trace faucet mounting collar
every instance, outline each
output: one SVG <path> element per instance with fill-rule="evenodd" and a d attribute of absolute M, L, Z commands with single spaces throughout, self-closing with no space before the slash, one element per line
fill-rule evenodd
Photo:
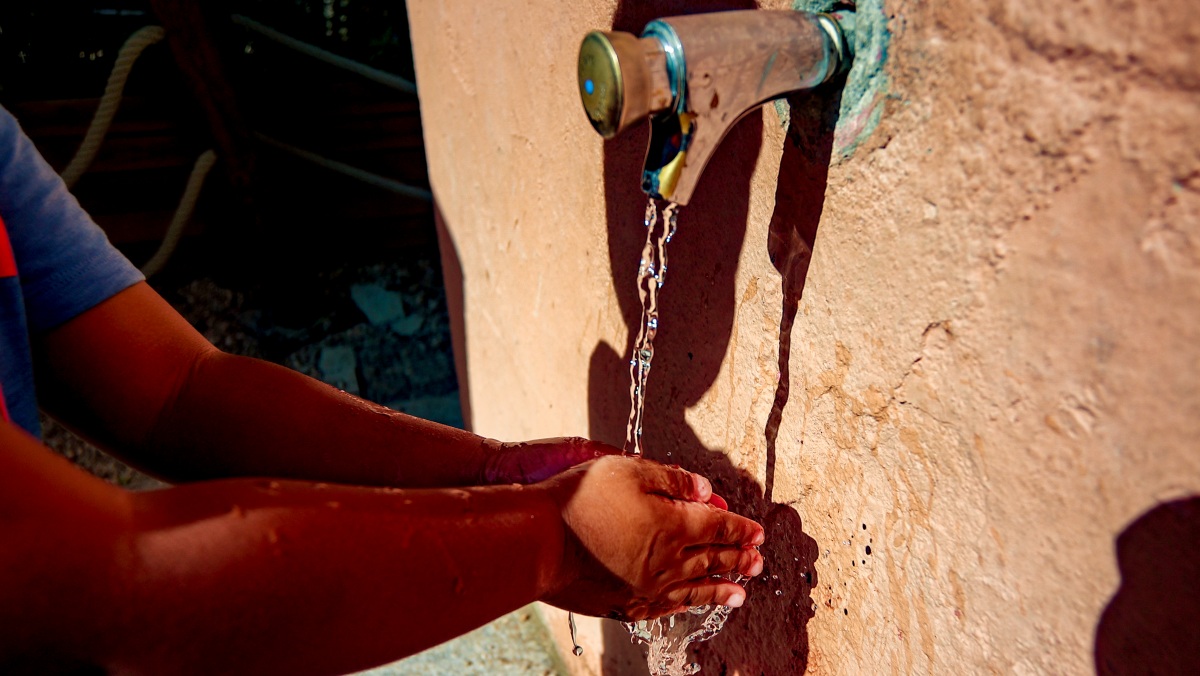
<path fill-rule="evenodd" d="M 686 98 L 687 67 L 682 43 L 671 25 L 661 20 L 653 20 L 645 27 L 642 34 L 642 38 L 652 38 L 659 43 L 666 58 L 666 71 L 672 98 L 670 108 L 674 108 L 677 113 L 686 112 L 683 108 Z"/>

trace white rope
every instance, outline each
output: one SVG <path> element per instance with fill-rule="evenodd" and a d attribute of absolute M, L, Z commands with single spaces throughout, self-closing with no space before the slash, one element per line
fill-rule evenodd
<path fill-rule="evenodd" d="M 144 49 L 165 39 L 165 30 L 159 26 L 145 26 L 132 34 L 121 47 L 107 81 L 104 93 L 79 148 L 61 176 L 68 188 L 73 187 L 93 162 L 105 138 L 122 100 L 124 89 L 133 66 Z M 160 272 L 176 248 L 186 226 L 194 212 L 205 179 L 215 163 L 216 155 L 212 149 L 199 156 L 194 164 L 182 196 L 158 250 L 142 268 L 143 274 L 148 277 Z"/>
<path fill-rule="evenodd" d="M 166 34 L 161 26 L 146 26 L 133 33 L 122 46 L 109 76 L 103 96 L 80 146 L 72 159 L 61 175 L 68 188 L 72 188 L 90 166 L 103 142 L 121 101 L 123 91 L 133 65 L 144 49 L 149 46 L 161 41 Z"/>
<path fill-rule="evenodd" d="M 210 149 L 198 157 L 189 176 L 185 189 L 160 247 L 147 263 L 142 266 L 141 270 L 146 277 L 150 277 L 161 271 L 174 251 L 195 209 L 204 181 L 216 160 L 216 153 Z"/>

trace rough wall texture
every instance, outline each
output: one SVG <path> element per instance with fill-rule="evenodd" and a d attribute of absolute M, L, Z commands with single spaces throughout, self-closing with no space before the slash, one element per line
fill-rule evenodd
<path fill-rule="evenodd" d="M 839 158 L 827 131 L 837 94 L 792 98 L 788 123 L 772 105 L 744 120 L 724 142 L 681 221 L 662 298 L 659 348 L 648 390 L 647 454 L 711 474 L 732 505 L 768 525 L 768 570 L 725 632 L 698 652 L 707 673 L 984 673 L 1077 673 L 1119 667 L 1130 628 L 1195 590 L 1195 548 L 1200 469 L 1200 9 L 1192 0 L 1021 2 L 1014 0 L 889 1 L 888 93 L 880 124 L 848 158 Z M 596 27 L 637 31 L 654 16 L 749 3 L 530 0 L 496 3 L 429 0 L 409 5 L 432 184 L 461 268 L 465 367 L 474 429 L 504 439 L 583 433 L 619 444 L 628 404 L 626 361 L 637 309 L 634 282 L 644 204 L 638 183 L 645 128 L 605 144 L 589 129 L 574 92 L 575 56 L 581 35 Z M 582 625 L 588 658 L 572 661 L 581 673 L 634 673 L 636 658 L 617 628 L 594 621 Z M 1183 564 L 1134 556 L 1139 541 L 1181 554 Z"/>

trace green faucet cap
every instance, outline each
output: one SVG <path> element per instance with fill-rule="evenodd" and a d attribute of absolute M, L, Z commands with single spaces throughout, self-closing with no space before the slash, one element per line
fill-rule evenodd
<path fill-rule="evenodd" d="M 613 138 L 620 127 L 624 102 L 624 83 L 618 54 L 608 34 L 597 30 L 585 35 L 580 48 L 578 63 L 578 82 L 581 99 L 586 113 L 593 127 L 605 138 Z"/>

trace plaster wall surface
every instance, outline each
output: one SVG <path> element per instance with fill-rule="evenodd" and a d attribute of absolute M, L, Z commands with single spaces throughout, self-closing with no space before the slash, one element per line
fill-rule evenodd
<path fill-rule="evenodd" d="M 1121 607 L 1145 615 L 1146 596 L 1105 606 L 1140 580 L 1195 575 L 1196 498 L 1200 491 L 1200 6 L 1191 1 L 1070 0 L 1051 4 L 1004 0 L 886 1 L 890 38 L 881 122 L 846 157 L 821 129 L 830 94 L 791 98 L 790 108 L 767 106 L 743 120 L 725 140 L 678 223 L 647 405 L 647 455 L 708 474 L 733 507 L 768 526 L 767 569 L 723 634 L 697 651 L 706 673 L 1087 673 L 1120 659 Z M 620 446 L 628 404 L 627 358 L 638 316 L 634 283 L 645 202 L 638 188 L 646 127 L 605 143 L 590 129 L 575 91 L 575 59 L 580 37 L 595 28 L 637 31 L 652 17 L 747 3 L 525 0 L 487 3 L 427 0 L 409 4 L 430 175 L 449 245 L 462 271 L 460 347 L 474 431 L 504 439 L 586 434 Z M 567 658 L 578 673 L 636 673 L 638 657 L 611 622 L 583 622 L 584 659 Z M 1183 558 L 1138 563 L 1116 551 L 1122 533 L 1164 547 Z M 1164 530 L 1149 525 L 1167 502 L 1193 515 Z"/>

